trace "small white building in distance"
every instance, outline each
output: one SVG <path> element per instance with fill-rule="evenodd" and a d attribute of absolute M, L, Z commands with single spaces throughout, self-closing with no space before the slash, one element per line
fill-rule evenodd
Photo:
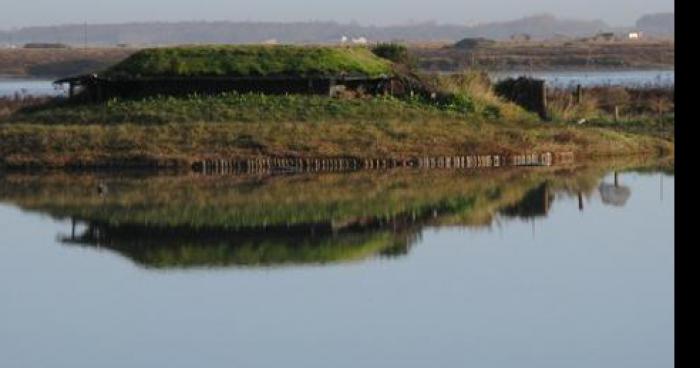
<path fill-rule="evenodd" d="M 361 37 L 357 38 L 353 38 L 352 41 L 355 44 L 365 45 L 368 44 L 369 41 L 364 37 Z"/>
<path fill-rule="evenodd" d="M 641 39 L 642 37 L 642 33 L 638 31 L 633 31 L 635 32 L 629 32 L 628 35 L 628 39 L 633 40 Z"/>
<path fill-rule="evenodd" d="M 350 38 L 350 39 L 346 36 L 342 36 L 341 41 L 342 45 L 348 42 L 349 40 L 352 44 L 361 45 L 365 45 L 369 43 L 368 39 L 366 37 Z"/>

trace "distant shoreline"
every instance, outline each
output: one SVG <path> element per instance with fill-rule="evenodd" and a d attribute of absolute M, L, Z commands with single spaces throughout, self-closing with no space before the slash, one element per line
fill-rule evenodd
<path fill-rule="evenodd" d="M 459 48 L 451 44 L 432 44 L 406 43 L 418 70 L 434 73 L 457 72 L 467 69 L 479 69 L 489 72 L 506 72 L 595 71 L 675 70 L 675 41 L 649 40 L 636 42 L 627 41 L 609 42 L 563 41 L 540 42 L 536 41 L 526 42 L 500 41 L 467 49 Z M 104 69 L 119 62 L 140 49 L 138 48 L 104 47 L 83 49 L 77 48 L 13 49 L 0 49 L 0 78 L 49 79 L 90 73 Z"/>

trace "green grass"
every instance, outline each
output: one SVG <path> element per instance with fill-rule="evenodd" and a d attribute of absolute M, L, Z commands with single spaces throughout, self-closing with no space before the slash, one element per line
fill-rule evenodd
<path fill-rule="evenodd" d="M 373 77 L 392 74 L 392 65 L 390 61 L 376 56 L 369 49 L 362 47 L 330 47 L 308 46 L 264 46 L 260 45 L 234 46 L 190 46 L 146 49 L 139 51 L 120 63 L 105 71 L 102 76 L 112 78 L 135 77 L 181 77 L 204 76 L 250 77 L 281 76 L 330 76 L 342 73 L 355 74 Z"/>
<path fill-rule="evenodd" d="M 456 120 L 434 120 L 416 121 L 389 120 L 385 121 L 327 122 L 288 122 L 266 123 L 262 122 L 190 123 L 164 124 L 148 126 L 132 124 L 106 125 L 61 125 L 11 124 L 0 125 L 0 166 L 20 167 L 112 166 L 116 167 L 149 166 L 167 167 L 174 166 L 188 168 L 194 163 L 206 159 L 244 159 L 264 156 L 320 158 L 331 157 L 346 157 L 401 160 L 429 156 L 448 156 L 476 154 L 543 152 L 573 152 L 578 156 L 603 156 L 645 153 L 673 152 L 673 143 L 663 139 L 604 128 L 536 125 L 511 125 L 488 122 L 478 123 Z"/>
<path fill-rule="evenodd" d="M 489 117 L 489 114 L 477 109 L 479 105 L 468 97 L 461 96 L 440 105 L 426 103 L 417 97 L 412 99 L 399 99 L 391 97 L 374 97 L 358 99 L 333 99 L 321 96 L 297 95 L 275 95 L 226 93 L 221 95 L 174 97 L 162 96 L 139 99 L 117 99 L 98 104 L 60 104 L 27 109 L 10 117 L 8 121 L 42 124 L 107 124 L 136 123 L 142 125 L 195 122 L 201 121 L 214 122 L 272 122 L 295 121 L 308 122 L 351 121 L 399 119 L 410 121 L 432 119 L 480 119 Z M 521 118 L 526 118 L 527 114 L 523 112 Z"/>
<path fill-rule="evenodd" d="M 46 166 L 50 167 L 107 165 L 120 166 L 188 166 L 203 159 L 245 158 L 265 156 L 387 158 L 400 160 L 426 156 L 530 152 L 535 151 L 570 151 L 580 155 L 611 155 L 674 150 L 672 142 L 647 135 L 606 128 L 538 122 L 532 115 L 485 95 L 456 94 L 463 99 L 439 106 L 415 99 L 403 100 L 387 97 L 341 100 L 315 96 L 271 96 L 251 94 L 230 94 L 221 96 L 160 97 L 137 100 L 117 100 L 102 104 L 72 105 L 44 107 L 16 114 L 0 125 L 0 167 Z"/>
<path fill-rule="evenodd" d="M 407 47 L 403 45 L 394 43 L 383 43 L 374 46 L 371 50 L 374 54 L 385 59 L 387 59 L 400 64 L 408 65 L 412 62 Z"/>
<path fill-rule="evenodd" d="M 425 79 L 439 90 L 451 93 L 451 98 L 437 102 L 414 98 L 372 97 L 348 99 L 335 99 L 321 96 L 241 94 L 233 93 L 212 96 L 158 97 L 139 99 L 118 99 L 96 104 L 57 103 L 25 108 L 0 121 L 0 167 L 64 167 L 68 166 L 161 167 L 191 167 L 192 163 L 207 159 L 245 159 L 265 156 L 314 158 L 407 159 L 429 156 L 542 152 L 572 152 L 579 156 L 603 156 L 645 153 L 673 152 L 673 122 L 655 128 L 647 122 L 611 124 L 608 120 L 592 119 L 582 125 L 559 119 L 543 123 L 533 114 L 494 95 L 482 75 L 473 73 L 468 75 Z"/>

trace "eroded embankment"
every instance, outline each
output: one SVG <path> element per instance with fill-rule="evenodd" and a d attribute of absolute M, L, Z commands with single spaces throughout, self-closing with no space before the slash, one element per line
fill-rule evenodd
<path fill-rule="evenodd" d="M 445 168 L 450 169 L 473 168 L 489 168 L 507 166 L 515 167 L 520 166 L 549 166 L 562 163 L 570 163 L 574 161 L 574 154 L 570 152 L 547 152 L 513 155 L 479 155 L 424 157 L 400 160 L 394 159 L 323 158 L 300 158 L 270 157 L 242 160 L 203 160 L 192 165 L 194 171 L 202 173 L 260 173 L 283 172 L 336 172 L 366 170 L 381 170 L 397 168 L 409 168 L 432 169 Z"/>
<path fill-rule="evenodd" d="M 0 124 L 0 169 L 153 169 L 213 167 L 327 168 L 340 167 L 353 169 L 397 166 L 430 167 L 450 166 L 454 162 L 469 167 L 469 156 L 497 156 L 500 163 L 513 155 L 572 152 L 577 158 L 622 156 L 644 154 L 672 153 L 674 149 L 674 142 L 649 135 L 631 133 L 604 128 L 545 124 L 522 124 L 427 120 L 410 122 L 390 121 L 340 123 L 336 122 L 320 123 L 305 122 L 293 123 L 208 123 L 143 126 L 127 125 L 100 126 L 96 125 L 73 126 L 26 124 Z"/>

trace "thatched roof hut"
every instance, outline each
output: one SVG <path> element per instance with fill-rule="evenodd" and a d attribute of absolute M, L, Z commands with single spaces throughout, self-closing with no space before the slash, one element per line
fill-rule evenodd
<path fill-rule="evenodd" d="M 54 83 L 69 83 L 72 97 L 77 86 L 87 91 L 82 94 L 93 100 L 100 100 L 111 97 L 162 94 L 214 93 L 230 91 L 280 94 L 285 93 L 330 94 L 346 88 L 372 93 L 386 92 L 390 87 L 390 80 L 394 74 L 393 63 L 377 56 L 365 47 L 276 46 L 251 45 L 247 46 L 190 46 L 146 49 L 139 51 L 120 63 L 100 73 L 62 79 Z"/>

